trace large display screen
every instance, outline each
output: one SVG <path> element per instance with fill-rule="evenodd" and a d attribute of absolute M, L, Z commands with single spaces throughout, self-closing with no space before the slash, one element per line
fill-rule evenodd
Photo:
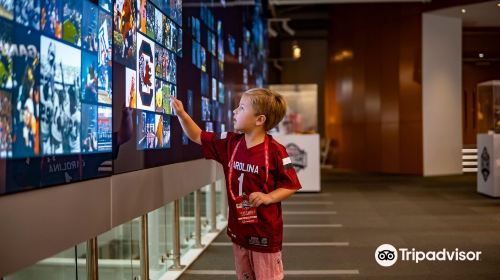
<path fill-rule="evenodd" d="M 0 0 L 0 159 L 1 165 L 0 194 L 9 193 L 56 184 L 72 182 L 111 174 L 109 168 L 100 169 L 101 165 L 112 158 L 112 93 L 111 89 L 112 75 L 111 53 L 112 41 L 111 33 L 112 23 L 111 4 L 104 1 L 100 3 L 87 0 Z"/>
<path fill-rule="evenodd" d="M 182 131 L 179 122 L 172 109 L 170 96 L 175 96 L 183 102 L 186 110 L 202 129 L 220 133 L 231 129 L 232 112 L 235 99 L 237 95 L 251 86 L 264 84 L 265 70 L 265 33 L 260 4 L 244 7 L 211 7 L 212 2 L 188 1 L 182 10 L 180 1 L 171 1 L 162 7 L 162 1 L 138 0 L 137 2 L 126 0 L 115 5 L 114 18 L 127 14 L 138 14 L 137 18 L 129 17 L 115 23 L 114 45 L 115 57 L 113 87 L 114 122 L 116 127 L 120 126 L 119 134 L 128 135 L 127 141 L 121 142 L 114 164 L 114 172 L 119 173 L 201 158 L 201 147 L 190 141 Z M 131 56 L 125 58 L 125 53 Z M 124 21 L 128 27 L 124 27 Z"/>
<path fill-rule="evenodd" d="M 260 4 L 243 7 L 213 5 L 212 1 L 191 1 L 183 4 L 181 0 L 0 0 L 0 114 L 0 194 L 12 193 L 20 191 L 61 184 L 201 158 L 201 147 L 190 141 L 183 132 L 172 108 L 170 97 L 175 96 L 182 100 L 187 111 L 202 128 L 208 131 L 222 132 L 231 129 L 232 110 L 239 93 L 251 87 L 265 84 L 266 71 L 265 54 L 266 47 L 265 32 Z"/>

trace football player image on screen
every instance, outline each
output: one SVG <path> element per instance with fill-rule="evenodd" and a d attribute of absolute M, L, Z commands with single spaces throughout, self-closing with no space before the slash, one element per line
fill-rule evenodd
<path fill-rule="evenodd" d="M 208 52 L 212 54 L 214 57 L 216 54 L 216 39 L 215 34 L 209 31 L 208 32 L 208 40 L 207 44 L 208 48 Z"/>
<path fill-rule="evenodd" d="M 177 61 L 174 53 L 168 52 L 167 55 L 169 57 L 168 59 L 167 68 L 165 72 L 166 76 L 166 80 L 174 84 L 177 83 Z"/>
<path fill-rule="evenodd" d="M 162 43 L 163 41 L 163 30 L 164 26 L 163 24 L 163 20 L 165 16 L 163 14 L 159 9 L 155 9 L 155 23 L 154 27 L 155 39 L 156 41 Z"/>
<path fill-rule="evenodd" d="M 82 98 L 87 101 L 95 103 L 98 99 L 98 87 L 97 66 L 98 62 L 97 61 L 97 55 L 94 53 L 89 53 L 85 51 L 82 51 Z"/>
<path fill-rule="evenodd" d="M 0 24 L 2 27 L 0 30 L 0 89 L 12 89 L 14 85 L 14 63 L 11 54 L 9 46 L 11 46 L 13 42 L 13 35 L 12 24 L 0 18 Z"/>
<path fill-rule="evenodd" d="M 82 47 L 87 50 L 93 52 L 98 52 L 98 43 L 97 39 L 98 29 L 98 7 L 89 1 L 83 1 L 83 8 L 82 31 Z"/>
<path fill-rule="evenodd" d="M 136 55 L 136 16 L 137 18 L 136 0 L 116 0 L 114 8 L 114 18 L 113 22 L 114 28 L 114 59 L 130 68 L 134 68 Z"/>
<path fill-rule="evenodd" d="M 62 38 L 62 0 L 41 0 L 41 30 L 48 34 L 57 38 Z"/>
<path fill-rule="evenodd" d="M 176 51 L 176 55 L 180 57 L 183 57 L 182 47 L 183 45 L 183 32 L 181 28 L 179 28 L 178 31 L 177 47 Z"/>
<path fill-rule="evenodd" d="M 218 41 L 217 46 L 218 60 L 223 61 L 224 61 L 224 43 L 222 29 L 222 23 L 223 22 L 219 21 L 217 23 L 217 33 Z"/>
<path fill-rule="evenodd" d="M 171 93 L 171 85 L 167 83 L 162 82 L 161 88 L 159 88 L 159 92 L 157 92 L 157 95 L 160 94 L 162 95 L 162 99 L 163 113 L 168 114 L 172 114 L 171 99 L 170 101 Z"/>
<path fill-rule="evenodd" d="M 155 104 L 155 111 L 161 113 L 162 113 L 164 109 L 163 106 L 163 98 L 162 91 L 163 83 L 161 80 L 157 79 L 156 80 L 156 85 Z"/>
<path fill-rule="evenodd" d="M 98 148 L 97 143 L 97 105 L 91 104 L 82 104 L 82 116 L 81 137 L 82 141 L 81 148 L 83 153 L 89 153 L 96 152 Z"/>
<path fill-rule="evenodd" d="M 165 18 L 167 19 L 162 23 L 164 24 L 163 31 L 164 32 L 163 37 L 163 45 L 164 45 L 168 48 L 166 49 L 172 50 L 172 23 L 170 19 L 169 18 Z"/>
<path fill-rule="evenodd" d="M 108 152 L 112 150 L 112 107 L 98 106 L 97 120 L 98 128 L 97 147 L 98 151 Z"/>
<path fill-rule="evenodd" d="M 99 103 L 112 104 L 112 89 L 111 85 L 112 81 L 112 55 L 111 28 L 112 30 L 111 21 L 111 15 L 107 14 L 101 11 L 99 13 L 98 47 L 98 72 L 97 70 L 98 78 L 98 99 Z"/>
<path fill-rule="evenodd" d="M 65 0 L 63 6 L 64 4 L 63 11 L 63 39 L 68 42 L 77 46 L 81 46 L 82 17 L 82 0 Z"/>
<path fill-rule="evenodd" d="M 170 94 L 175 97 L 177 98 L 177 90 L 176 85 L 171 85 L 170 88 Z M 175 111 L 173 107 L 172 101 L 170 98 L 169 100 L 171 111 L 171 113 L 169 114 L 175 115 Z"/>
<path fill-rule="evenodd" d="M 208 132 L 214 132 L 213 123 L 211 122 L 206 122 L 206 129 L 204 129 Z"/>
<path fill-rule="evenodd" d="M 0 17 L 3 17 L 9 20 L 13 20 L 14 1 L 15 0 L 0 0 Z"/>
<path fill-rule="evenodd" d="M 15 41 L 11 48 L 11 52 L 14 63 L 15 75 L 13 98 L 14 111 L 13 118 L 13 152 L 16 157 L 27 157 L 39 154 L 39 148 L 40 132 L 39 128 L 40 114 L 40 106 L 39 70 L 40 60 L 39 51 L 40 38 L 38 32 L 24 27 L 19 27 L 15 29 Z"/>
<path fill-rule="evenodd" d="M 80 120 L 81 108 L 79 100 L 80 84 L 80 71 L 81 63 L 80 51 L 74 48 L 43 36 L 41 38 L 41 90 L 41 101 L 42 109 L 41 120 L 42 154 L 49 155 L 80 152 Z M 65 59 L 69 57 L 73 59 Z"/>
<path fill-rule="evenodd" d="M 160 78 L 165 79 L 165 74 L 166 68 L 168 64 L 168 60 L 169 58 L 168 53 L 165 48 L 164 48 L 157 44 L 155 44 L 155 73 L 156 77 Z"/>
<path fill-rule="evenodd" d="M 201 97 L 202 103 L 202 121 L 210 121 L 211 110 L 210 101 L 209 99 L 205 97 Z"/>
<path fill-rule="evenodd" d="M 3 91 L 0 90 L 0 158 L 12 157 L 12 109 L 11 96 L 9 92 Z"/>
<path fill-rule="evenodd" d="M 170 117 L 168 116 L 163 116 L 163 127 L 162 146 L 164 148 L 170 148 L 171 129 L 170 128 Z"/>
<path fill-rule="evenodd" d="M 217 95 L 217 88 L 218 84 L 216 79 L 214 78 L 212 78 L 212 100 L 217 100 L 218 96 Z"/>
<path fill-rule="evenodd" d="M 206 62 L 207 56 L 205 48 L 202 45 L 200 48 L 200 58 L 201 62 L 200 60 L 201 70 L 204 72 L 208 71 L 206 69 Z"/>
<path fill-rule="evenodd" d="M 170 16 L 173 20 L 179 24 L 181 24 L 182 14 L 181 15 L 182 1 L 180 0 L 170 0 L 169 2 L 169 6 Z"/>
<path fill-rule="evenodd" d="M 137 108 L 146 110 L 151 111 L 155 111 L 155 94 L 154 53 L 154 43 L 142 35 L 138 33 L 137 39 L 138 45 L 137 63 L 138 87 L 138 91 Z"/>
<path fill-rule="evenodd" d="M 147 0 L 137 0 L 138 2 L 138 18 L 137 29 L 143 33 L 146 34 L 146 29 L 147 13 L 146 6 Z"/>
<path fill-rule="evenodd" d="M 224 104 L 225 98 L 224 88 L 224 84 L 220 82 L 219 83 L 219 102 L 223 104 Z"/>
<path fill-rule="evenodd" d="M 149 38 L 154 39 L 155 37 L 155 33 L 154 35 L 155 30 L 154 25 L 155 27 L 155 12 L 156 8 L 148 1 L 146 4 L 146 17 L 147 15 L 146 22 L 146 34 Z"/>
<path fill-rule="evenodd" d="M 177 47 L 179 34 L 179 28 L 178 28 L 173 24 L 172 23 L 171 32 L 172 36 L 171 37 L 172 42 L 171 43 L 171 51 L 173 51 L 175 53 L 177 51 Z"/>
<path fill-rule="evenodd" d="M 137 94 L 136 87 L 136 71 L 132 70 L 133 69 L 126 68 L 126 88 L 125 86 L 126 94 L 126 100 L 125 98 L 126 105 L 124 106 L 131 108 L 136 108 L 137 97 L 136 92 Z"/>
<path fill-rule="evenodd" d="M 230 34 L 228 36 L 228 42 L 229 52 L 232 56 L 236 56 L 236 41 L 234 37 Z"/>
<path fill-rule="evenodd" d="M 138 128 L 137 137 L 137 148 L 141 150 L 146 149 L 154 148 L 156 138 L 155 129 L 155 114 L 153 113 L 143 111 L 138 114 L 138 123 L 137 130 Z"/>
<path fill-rule="evenodd" d="M 155 117 L 155 124 L 154 128 L 155 136 L 155 141 L 153 144 L 153 148 L 162 148 L 163 142 L 163 124 L 164 124 L 163 120 L 163 116 L 161 115 L 156 114 Z"/>
<path fill-rule="evenodd" d="M 29 27 L 34 29 L 39 30 L 40 26 L 40 0 L 26 0 L 24 1 L 16 1 L 15 6 L 16 22 L 26 27 Z"/>

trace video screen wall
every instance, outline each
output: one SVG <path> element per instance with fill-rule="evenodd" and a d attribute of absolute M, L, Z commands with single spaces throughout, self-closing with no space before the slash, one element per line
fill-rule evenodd
<path fill-rule="evenodd" d="M 112 65 L 111 61 L 112 39 L 112 1 L 93 2 L 88 0 L 0 0 L 0 175 L 0 193 L 7 193 L 107 175 L 111 172 L 97 172 L 97 166 L 112 158 Z"/>
<path fill-rule="evenodd" d="M 201 158 L 201 148 L 183 134 L 170 100 L 171 95 L 183 101 L 185 108 L 203 130 L 221 132 L 231 130 L 232 110 L 238 94 L 252 86 L 264 86 L 267 73 L 265 32 L 260 4 L 244 7 L 226 7 L 202 1 L 120 0 L 0 0 L 0 136 L 0 194 L 11 193 L 53 185 L 69 183 L 119 173 Z"/>

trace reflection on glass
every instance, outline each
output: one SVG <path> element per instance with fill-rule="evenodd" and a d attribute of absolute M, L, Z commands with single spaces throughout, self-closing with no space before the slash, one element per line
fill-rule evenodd
<path fill-rule="evenodd" d="M 222 202 L 222 196 L 226 194 L 223 192 L 223 188 L 226 187 L 222 184 L 222 180 L 218 180 L 215 184 L 216 184 L 216 217 L 218 222 L 221 219 L 222 215 L 222 210 L 225 205 L 222 205 L 221 200 Z"/>
<path fill-rule="evenodd" d="M 68 249 L 57 254 L 52 257 L 45 259 L 33 265 L 3 278 L 5 280 L 19 280 L 38 279 L 36 280 L 71 279 L 87 279 L 86 254 L 86 243 L 83 243 Z M 78 272 L 78 278 L 76 277 Z"/>
<path fill-rule="evenodd" d="M 102 234 L 97 238 L 98 248 L 98 265 L 99 279 L 111 280 L 132 279 L 140 276 L 140 252 L 141 230 L 141 218 L 137 218 L 131 221 L 114 228 L 107 232 Z"/>
<path fill-rule="evenodd" d="M 202 194 L 201 203 L 202 203 L 201 210 L 202 208 L 201 215 L 201 232 L 202 236 L 206 235 L 210 230 L 210 207 L 211 203 L 210 196 L 210 185 L 208 185 L 201 188 L 201 196 Z"/>
<path fill-rule="evenodd" d="M 190 194 L 180 199 L 180 239 L 181 255 L 184 255 L 187 251 L 193 247 L 194 243 L 195 225 L 194 202 L 194 193 L 190 193 Z"/>
<path fill-rule="evenodd" d="M 174 215 L 173 202 L 163 207 L 156 210 L 148 214 L 149 253 L 149 276 L 151 280 L 159 279 L 168 269 L 173 263 L 170 257 L 171 257 L 173 250 L 173 227 Z"/>

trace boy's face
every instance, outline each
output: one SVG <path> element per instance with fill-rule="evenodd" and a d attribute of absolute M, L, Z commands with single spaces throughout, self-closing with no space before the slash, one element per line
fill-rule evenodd
<path fill-rule="evenodd" d="M 257 115 L 252 105 L 249 96 L 243 95 L 239 102 L 239 106 L 233 111 L 234 115 L 233 118 L 234 126 L 235 130 L 242 131 L 240 132 L 246 133 L 251 131 L 257 127 L 263 126 L 266 118 L 262 115 Z"/>

